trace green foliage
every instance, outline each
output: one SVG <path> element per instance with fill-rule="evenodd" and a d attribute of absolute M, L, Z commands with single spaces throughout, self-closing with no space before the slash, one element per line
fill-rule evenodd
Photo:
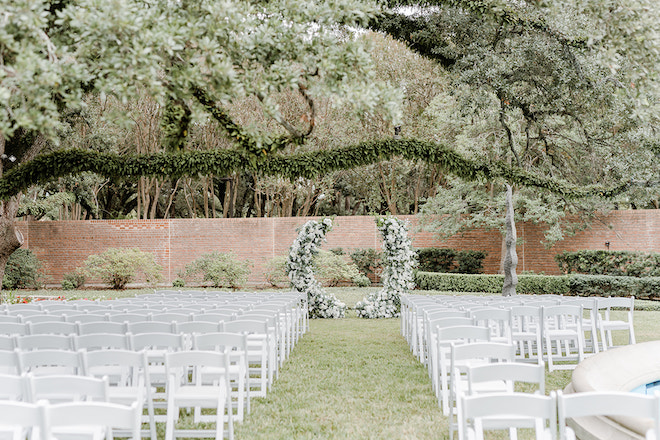
<path fill-rule="evenodd" d="M 422 248 L 418 250 L 419 270 L 425 272 L 441 272 L 445 273 L 452 272 L 455 256 L 456 258 L 457 253 L 454 249 L 444 248 Z"/>
<path fill-rule="evenodd" d="M 64 274 L 61 284 L 63 290 L 74 290 L 83 287 L 86 281 L 86 275 L 84 269 L 79 268 L 74 271 L 69 273 Z"/>
<path fill-rule="evenodd" d="M 350 253 L 350 257 L 352 261 L 356 266 L 360 272 L 368 276 L 370 275 L 375 277 L 382 269 L 382 252 L 376 250 L 372 248 L 368 248 L 364 249 L 357 249 Z"/>
<path fill-rule="evenodd" d="M 477 275 L 446 273 L 439 273 L 418 271 L 415 276 L 415 282 L 418 289 L 427 290 L 470 292 L 501 293 L 504 278 L 503 275 L 485 275 L 481 274 Z"/>
<path fill-rule="evenodd" d="M 419 270 L 426 272 L 458 273 L 475 274 L 483 272 L 483 259 L 486 257 L 486 253 L 482 251 L 468 250 L 458 251 L 448 248 L 422 248 L 418 250 L 418 256 L 420 263 Z"/>
<path fill-rule="evenodd" d="M 331 287 L 336 286 L 342 282 L 351 282 L 361 274 L 355 264 L 347 262 L 345 258 L 330 251 L 320 250 L 314 258 L 314 271 L 319 281 L 326 285 Z"/>
<path fill-rule="evenodd" d="M 483 273 L 483 261 L 487 255 L 485 251 L 467 250 L 458 251 L 456 258 L 457 262 L 456 273 L 474 274 Z"/>
<path fill-rule="evenodd" d="M 418 271 L 416 275 L 416 282 L 420 290 L 431 290 L 465 292 L 481 292 L 497 294 L 501 293 L 504 279 L 504 275 L 463 274 L 435 273 Z M 527 275 L 518 275 L 517 294 L 569 294 L 568 278 L 563 276 Z"/>
<path fill-rule="evenodd" d="M 567 276 L 570 293 L 574 295 L 585 296 L 633 296 L 640 299 L 660 299 L 660 277 L 654 276 L 642 277 L 593 275 L 569 275 Z"/>
<path fill-rule="evenodd" d="M 159 153 L 139 155 L 123 155 L 83 150 L 67 150 L 41 155 L 31 161 L 11 169 L 0 180 L 0 198 L 6 199 L 34 184 L 43 183 L 55 178 L 87 171 L 111 178 L 146 176 L 167 176 L 228 175 L 237 170 L 257 170 L 264 175 L 279 175 L 292 179 L 311 178 L 337 170 L 352 168 L 399 156 L 408 159 L 420 159 L 439 166 L 447 172 L 469 181 L 482 177 L 492 179 L 500 177 L 511 183 L 542 188 L 570 199 L 596 195 L 611 197 L 623 191 L 628 187 L 628 183 L 609 188 L 598 185 L 579 186 L 516 168 L 502 162 L 487 164 L 466 158 L 448 147 L 434 142 L 406 139 L 396 140 L 384 139 L 375 141 L 362 142 L 352 146 L 328 150 L 298 153 L 290 155 L 271 154 L 252 165 L 244 152 L 232 150 L 188 151 L 177 153 Z"/>
<path fill-rule="evenodd" d="M 186 265 L 185 274 L 186 278 L 201 278 L 203 282 L 211 282 L 213 287 L 226 287 L 234 289 L 240 289 L 246 284 L 251 271 L 250 267 L 251 263 L 247 260 L 240 260 L 232 253 L 223 253 L 216 251 L 201 256 L 190 264 Z"/>
<path fill-rule="evenodd" d="M 287 256 L 285 255 L 274 257 L 265 263 L 264 275 L 269 284 L 273 287 L 282 287 L 290 285 L 290 281 L 287 275 Z"/>
<path fill-rule="evenodd" d="M 113 289 L 124 289 L 128 283 L 133 282 L 141 274 L 146 282 L 155 283 L 162 279 L 162 267 L 156 263 L 153 254 L 141 251 L 136 248 L 110 248 L 100 254 L 89 256 L 85 263 L 85 267 L 86 271 L 90 276 L 99 278 Z"/>
<path fill-rule="evenodd" d="M 180 288 L 185 287 L 185 280 L 181 278 L 175 278 L 177 279 L 173 280 L 172 286 L 176 288 Z"/>
<path fill-rule="evenodd" d="M 580 250 L 571 252 L 565 251 L 561 254 L 555 255 L 555 259 L 563 272 L 568 274 L 575 273 L 581 274 L 600 275 L 622 276 L 645 277 L 649 276 L 654 277 L 660 276 L 660 253 L 650 253 L 633 251 Z"/>
<path fill-rule="evenodd" d="M 352 279 L 352 280 L 355 285 L 356 286 L 361 288 L 365 287 L 369 287 L 371 286 L 371 282 L 369 278 L 365 275 L 361 273 Z"/>
<path fill-rule="evenodd" d="M 22 296 L 18 295 L 15 291 L 7 290 L 3 290 L 0 294 L 0 304 L 25 304 L 33 302 L 31 296 Z"/>
<path fill-rule="evenodd" d="M 41 263 L 31 250 L 19 248 L 10 256 L 6 266 L 2 284 L 3 289 L 20 289 L 24 288 L 35 289 L 41 287 L 40 272 L 42 265 Z"/>
<path fill-rule="evenodd" d="M 582 296 L 634 296 L 640 299 L 655 299 L 660 298 L 660 277 L 643 277 L 639 278 L 631 277 L 596 275 L 568 275 L 558 276 L 536 275 L 518 275 L 517 294 L 552 294 Z M 481 275 L 435 273 L 418 271 L 416 275 L 416 282 L 419 289 L 426 290 L 461 292 L 482 292 L 496 294 L 501 293 L 504 279 L 503 275 Z"/>

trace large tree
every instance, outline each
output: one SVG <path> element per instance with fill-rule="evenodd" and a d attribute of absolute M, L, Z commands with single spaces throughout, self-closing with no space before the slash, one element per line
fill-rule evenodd
<path fill-rule="evenodd" d="M 425 112 L 436 138 L 467 157 L 480 158 L 489 164 L 501 161 L 551 179 L 563 179 L 578 185 L 600 183 L 607 185 L 623 181 L 644 183 L 656 181 L 660 170 L 649 146 L 657 140 L 660 52 L 658 15 L 660 11 L 659 3 L 649 0 L 577 1 L 441 0 L 422 2 L 392 0 L 392 10 L 371 25 L 403 41 L 412 49 L 443 66 L 452 78 L 452 93 L 436 97 Z M 502 227 L 503 223 L 503 199 L 505 179 L 486 179 L 469 183 L 451 180 L 424 207 L 426 225 L 445 236 L 476 226 Z M 594 216 L 594 207 L 604 205 L 593 199 L 569 200 L 562 195 L 517 188 L 518 219 L 550 223 L 546 237 L 551 244 L 575 226 L 575 216 L 566 221 L 565 213 L 580 215 L 586 222 Z M 639 191 L 639 185 L 631 185 L 628 192 L 612 202 L 620 206 L 654 206 L 660 195 L 658 191 Z"/>
<path fill-rule="evenodd" d="M 377 12 L 376 4 L 368 1 L 344 0 L 305 2 L 299 0 L 245 1 L 109 0 L 0 0 L 0 175 L 58 147 L 61 134 L 80 121 L 90 94 L 104 102 L 109 99 L 125 102 L 146 94 L 160 109 L 160 126 L 167 151 L 174 154 L 184 146 L 194 123 L 210 118 L 215 120 L 243 153 L 246 164 L 255 164 L 257 159 L 291 144 L 302 143 L 314 126 L 314 99 L 329 95 L 350 104 L 357 113 L 368 114 L 382 108 L 393 118 L 398 118 L 398 95 L 395 89 L 382 85 L 371 78 L 371 62 L 362 40 L 353 38 L 345 29 L 366 24 Z M 250 96 L 257 100 L 263 112 L 282 128 L 274 133 L 266 133 L 254 127 L 242 127 L 233 121 L 226 109 L 230 102 Z M 0 223 L 0 275 L 9 256 L 23 241 L 14 224 L 21 194 L 14 192 L 2 201 Z M 302 96 L 307 106 L 303 121 L 287 121 L 271 96 L 284 90 L 291 90 Z M 106 122 L 120 125 L 129 123 L 126 111 L 106 115 Z"/>

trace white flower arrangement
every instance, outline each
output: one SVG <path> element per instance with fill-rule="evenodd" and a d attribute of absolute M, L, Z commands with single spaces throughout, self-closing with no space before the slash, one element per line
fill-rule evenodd
<path fill-rule="evenodd" d="M 383 281 L 383 288 L 379 291 L 371 294 L 366 298 L 356 304 L 357 317 L 370 318 L 390 318 L 400 316 L 400 296 L 415 287 L 413 270 L 418 264 L 416 252 L 412 249 L 412 242 L 408 235 L 409 223 L 392 217 L 376 217 L 376 224 L 383 238 L 382 248 L 384 252 L 383 258 L 385 265 L 381 277 Z"/>
<path fill-rule="evenodd" d="M 286 266 L 289 279 L 294 290 L 307 294 L 310 318 L 344 318 L 346 309 L 346 305 L 338 300 L 334 295 L 327 294 L 314 276 L 312 262 L 314 255 L 318 253 L 318 248 L 325 239 L 325 235 L 332 227 L 332 219 L 326 218 L 319 222 L 312 220 L 305 223 L 300 230 L 297 238 L 291 246 Z"/>

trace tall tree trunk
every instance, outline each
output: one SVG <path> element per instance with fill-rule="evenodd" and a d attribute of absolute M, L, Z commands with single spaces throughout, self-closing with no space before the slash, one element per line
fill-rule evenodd
<path fill-rule="evenodd" d="M 0 209 L 1 213 L 0 222 L 0 281 L 4 278 L 4 273 L 8 259 L 15 250 L 21 247 L 24 241 L 23 235 L 15 228 L 15 220 L 18 209 L 20 196 L 16 196 L 6 201 L 0 202 Z M 2 283 L 0 283 L 0 292 L 2 288 Z"/>
<path fill-rule="evenodd" d="M 516 294 L 516 288 L 518 281 L 516 271 L 518 260 L 516 249 L 516 244 L 517 238 L 514 217 L 514 213 L 512 197 L 512 190 L 511 186 L 507 184 L 506 207 L 507 205 L 506 216 L 506 245 L 507 249 L 504 260 L 504 282 L 502 292 L 503 296 L 511 296 Z"/>

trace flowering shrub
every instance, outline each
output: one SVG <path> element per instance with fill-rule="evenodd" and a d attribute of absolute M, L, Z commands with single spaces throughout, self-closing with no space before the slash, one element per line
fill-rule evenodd
<path fill-rule="evenodd" d="M 314 276 L 312 262 L 313 258 L 318 252 L 318 248 L 325 239 L 325 235 L 332 228 L 332 220 L 327 218 L 319 222 L 312 220 L 305 223 L 300 230 L 298 236 L 291 247 L 286 265 L 287 273 L 293 289 L 307 294 L 310 318 L 340 318 L 345 316 L 346 306 L 335 297 L 325 292 Z"/>
<path fill-rule="evenodd" d="M 383 239 L 383 263 L 384 267 L 382 272 L 383 288 L 379 291 L 371 294 L 365 299 L 356 304 L 357 317 L 370 318 L 385 318 L 398 317 L 400 313 L 400 295 L 415 287 L 413 270 L 417 266 L 416 253 L 412 248 L 412 243 L 408 235 L 409 224 L 392 217 L 383 218 L 378 216 L 376 223 Z"/>

